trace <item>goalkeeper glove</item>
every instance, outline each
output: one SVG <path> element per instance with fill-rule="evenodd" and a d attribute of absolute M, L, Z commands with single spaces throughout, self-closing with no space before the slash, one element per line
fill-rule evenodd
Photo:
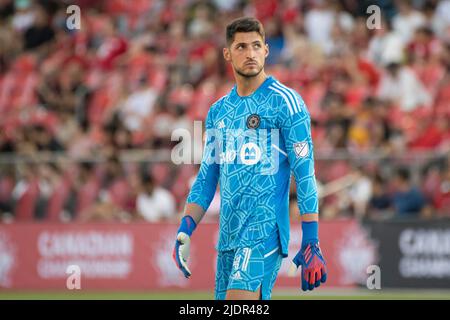
<path fill-rule="evenodd" d="M 289 275 L 293 276 L 300 265 L 301 265 L 301 275 L 302 289 L 303 291 L 312 290 L 316 287 L 319 287 L 321 283 L 325 283 L 327 278 L 327 271 L 326 264 L 319 245 L 318 236 L 318 222 L 302 222 L 302 245 L 300 250 L 294 258 L 289 269 Z"/>
<path fill-rule="evenodd" d="M 173 252 L 173 258 L 177 266 L 183 273 L 186 278 L 190 278 L 191 273 L 187 265 L 187 260 L 189 256 L 190 250 L 190 238 L 192 234 L 196 227 L 196 224 L 192 217 L 188 215 L 185 215 L 182 220 L 179 228 L 177 234 L 175 245 Z"/>

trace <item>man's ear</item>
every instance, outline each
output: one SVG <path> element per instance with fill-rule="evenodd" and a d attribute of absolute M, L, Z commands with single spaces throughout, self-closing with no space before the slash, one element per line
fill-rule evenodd
<path fill-rule="evenodd" d="M 224 58 L 227 62 L 231 61 L 231 57 L 229 48 L 223 48 L 223 54 Z"/>
<path fill-rule="evenodd" d="M 269 54 L 269 46 L 266 42 L 265 47 L 266 53 L 265 54 L 266 59 L 267 58 Z"/>

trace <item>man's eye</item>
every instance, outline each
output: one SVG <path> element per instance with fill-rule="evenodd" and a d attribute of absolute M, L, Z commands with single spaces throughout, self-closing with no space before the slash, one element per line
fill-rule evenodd
<path fill-rule="evenodd" d="M 255 44 L 254 47 L 259 48 L 261 48 L 261 45 L 259 44 Z"/>

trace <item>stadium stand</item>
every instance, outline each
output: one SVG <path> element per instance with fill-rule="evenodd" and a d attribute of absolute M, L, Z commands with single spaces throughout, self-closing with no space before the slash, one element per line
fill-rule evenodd
<path fill-rule="evenodd" d="M 156 188 L 168 190 L 176 210 L 168 220 L 176 220 L 198 167 L 194 164 L 175 166 L 168 157 L 149 156 L 146 151 L 169 151 L 177 143 L 170 138 L 175 128 L 193 129 L 193 120 L 204 120 L 210 104 L 225 94 L 233 86 L 230 67 L 223 61 L 224 27 L 231 19 L 246 15 L 254 15 L 264 23 L 271 52 L 267 65 L 267 72 L 300 92 L 311 112 L 317 163 L 317 176 L 324 193 L 320 210 L 324 219 L 351 215 L 361 218 L 390 218 L 398 216 L 395 199 L 409 198 L 412 190 L 424 197 L 424 203 L 410 214 L 423 217 L 450 216 L 450 1 L 425 0 L 409 1 L 369 1 L 379 5 L 384 13 L 381 29 L 370 30 L 366 26 L 368 1 L 284 0 L 212 0 L 138 0 L 69 1 L 81 7 L 81 30 L 68 30 L 66 24 L 68 2 L 51 0 L 1 0 L 0 5 L 0 193 L 0 214 L 4 222 L 37 220 L 60 221 L 126 221 L 145 218 L 138 211 L 136 201 L 143 188 L 140 177 L 151 174 Z M 292 185 L 292 218 L 296 213 L 294 184 Z M 332 182 L 348 177 L 331 193 Z M 413 174 L 402 174 L 404 184 L 394 178 L 406 170 Z"/>

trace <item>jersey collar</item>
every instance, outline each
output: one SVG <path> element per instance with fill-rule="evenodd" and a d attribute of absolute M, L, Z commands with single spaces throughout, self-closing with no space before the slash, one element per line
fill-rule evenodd
<path fill-rule="evenodd" d="M 240 99 L 244 99 L 253 97 L 254 96 L 258 93 L 262 91 L 268 87 L 274 80 L 273 76 L 267 76 L 263 83 L 251 94 L 247 96 L 239 96 L 239 94 L 237 92 L 237 84 L 234 85 L 232 89 L 232 94 L 236 97 Z"/>

